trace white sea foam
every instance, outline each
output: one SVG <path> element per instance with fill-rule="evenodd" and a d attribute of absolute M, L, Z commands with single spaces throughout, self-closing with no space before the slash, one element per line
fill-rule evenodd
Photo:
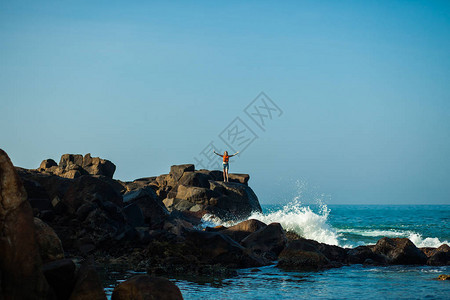
<path fill-rule="evenodd" d="M 298 198 L 296 198 L 280 210 L 264 214 L 262 213 L 253 213 L 248 219 L 257 219 L 267 224 L 275 222 L 280 223 L 285 230 L 293 231 L 305 238 L 314 240 L 332 245 L 339 245 L 338 234 L 334 228 L 328 224 L 327 220 L 329 214 L 329 210 L 326 205 L 321 205 L 320 211 L 317 213 L 312 210 L 309 206 L 302 206 Z M 229 227 L 239 222 L 223 222 L 218 218 L 212 215 L 205 215 L 203 218 L 203 226 L 216 226 L 221 225 Z"/>
<path fill-rule="evenodd" d="M 385 237 L 389 237 L 393 238 L 398 237 L 405 237 L 409 239 L 418 247 L 438 247 L 444 244 L 449 244 L 447 240 L 442 241 L 438 238 L 434 237 L 428 237 L 424 238 L 418 233 L 412 231 L 402 230 L 380 230 L 358 229 L 338 229 L 337 232 L 341 234 L 348 233 L 365 237 L 378 237 L 380 238 Z M 367 243 L 361 242 L 357 245 L 362 245 Z"/>

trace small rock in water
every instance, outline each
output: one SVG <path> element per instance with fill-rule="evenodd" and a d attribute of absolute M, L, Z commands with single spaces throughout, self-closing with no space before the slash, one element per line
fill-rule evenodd
<path fill-rule="evenodd" d="M 443 275 L 438 275 L 440 276 L 436 279 L 441 280 L 450 280 L 450 275 L 449 275 L 441 274 Z"/>

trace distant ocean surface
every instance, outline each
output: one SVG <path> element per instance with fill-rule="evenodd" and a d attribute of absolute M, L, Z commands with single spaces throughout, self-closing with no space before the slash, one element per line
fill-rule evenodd
<path fill-rule="evenodd" d="M 171 278 L 180 289 L 185 299 L 296 299 L 307 298 L 330 299 L 355 299 L 359 298 L 372 299 L 450 299 L 450 282 L 434 280 L 441 274 L 450 274 L 450 267 L 410 266 L 394 266 L 382 267 L 355 265 L 318 272 L 290 272 L 280 270 L 273 265 L 260 268 L 261 272 L 254 272 L 250 269 L 239 270 L 238 276 L 230 278 Z M 418 247 L 437 247 L 444 243 L 450 244 L 450 205 L 303 205 L 296 200 L 285 205 L 263 205 L 263 213 L 255 213 L 250 218 L 258 219 L 266 223 L 279 222 L 285 229 L 294 231 L 306 238 L 333 245 L 344 247 L 352 247 L 376 243 L 381 237 L 407 237 Z M 114 286 L 120 281 L 135 274 L 132 269 L 122 274 L 117 274 L 105 284 L 105 289 L 110 296 Z M 212 216 L 206 216 L 203 226 L 233 225 L 232 222 L 225 223 Z"/>

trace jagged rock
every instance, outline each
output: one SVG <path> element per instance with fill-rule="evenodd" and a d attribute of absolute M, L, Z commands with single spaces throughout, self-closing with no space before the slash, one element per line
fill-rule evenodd
<path fill-rule="evenodd" d="M 113 178 L 114 173 L 116 169 L 116 167 L 111 161 L 99 158 L 100 157 L 91 157 L 90 153 L 89 153 L 84 156 L 82 164 L 83 169 L 88 173 L 92 175 L 101 175 L 105 176 L 109 178 Z"/>
<path fill-rule="evenodd" d="M 106 299 L 106 296 L 103 287 L 96 270 L 93 266 L 83 263 L 81 266 L 76 275 L 74 288 L 70 296 L 69 300 L 102 300 Z"/>
<path fill-rule="evenodd" d="M 173 176 L 176 181 L 180 180 L 180 179 L 186 171 L 187 172 L 191 172 L 195 171 L 195 166 L 192 164 L 185 164 L 183 165 L 172 165 L 170 169 L 170 173 L 169 174 Z"/>
<path fill-rule="evenodd" d="M 387 263 L 392 264 L 402 264 L 406 265 L 417 264 L 425 264 L 427 260 L 426 255 L 415 246 L 409 239 L 405 238 L 389 238 L 385 237 L 380 239 L 374 247 L 372 252 L 382 255 L 386 258 Z"/>
<path fill-rule="evenodd" d="M 58 166 L 56 162 L 52 159 L 45 159 L 47 160 L 43 160 L 40 165 L 39 170 L 44 171 L 53 167 L 57 167 Z"/>
<path fill-rule="evenodd" d="M 147 275 L 136 275 L 116 286 L 112 295 L 112 300 L 146 299 L 155 299 L 178 300 L 182 300 L 183 298 L 181 293 L 178 287 L 168 279 L 160 277 L 151 277 Z"/>
<path fill-rule="evenodd" d="M 36 239 L 32 210 L 30 205 L 27 200 L 27 194 L 17 173 L 8 156 L 4 151 L 0 149 L 0 259 L 0 280 L 1 278 L 0 298 L 7 299 L 46 299 L 49 291 L 49 286 L 41 270 L 42 264 Z"/>
<path fill-rule="evenodd" d="M 37 242 L 39 247 L 39 251 L 41 258 L 44 263 L 64 258 L 64 253 L 63 248 L 61 242 L 59 238 L 51 227 L 38 218 L 34 218 L 34 222 Z"/>
<path fill-rule="evenodd" d="M 228 228 L 226 228 L 222 226 L 221 231 L 221 233 L 227 235 L 237 242 L 241 242 L 244 238 L 253 233 L 267 226 L 266 224 L 258 220 L 254 219 L 250 219 L 245 221 L 244 221 L 237 224 Z M 215 231 L 219 231 L 221 230 L 217 230 Z"/>
<path fill-rule="evenodd" d="M 276 260 L 281 251 L 283 250 L 287 243 L 287 239 L 284 231 L 280 223 L 272 223 L 262 228 L 257 231 L 252 233 L 246 237 L 241 241 L 241 245 L 249 249 L 254 253 L 270 260 Z"/>
<path fill-rule="evenodd" d="M 75 281 L 76 267 L 74 263 L 71 259 L 61 259 L 63 260 L 58 260 L 48 263 L 43 266 L 43 271 L 45 276 L 57 299 L 69 299 L 70 296 L 74 287 Z"/>
<path fill-rule="evenodd" d="M 250 178 L 249 174 L 245 174 L 229 173 L 229 182 L 241 183 L 242 184 L 248 185 L 248 182 Z M 223 171 L 213 170 L 207 170 L 203 169 L 198 171 L 197 172 L 205 174 L 210 176 L 216 181 L 222 181 L 224 180 L 223 175 Z"/>

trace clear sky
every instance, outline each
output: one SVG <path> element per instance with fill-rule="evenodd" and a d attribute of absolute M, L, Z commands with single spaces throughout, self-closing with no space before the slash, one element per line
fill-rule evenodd
<path fill-rule="evenodd" d="M 230 164 L 231 172 L 250 173 L 251 185 L 263 203 L 284 202 L 297 193 L 298 185 L 303 193 L 324 197 L 327 203 L 382 204 L 450 204 L 450 3 L 446 1 L 91 1 L 2 1 L 0 6 L 0 145 L 18 167 L 37 168 L 43 159 L 52 158 L 58 161 L 62 153 L 87 153 L 109 159 L 117 165 L 115 178 L 125 180 L 167 173 L 172 164 L 191 163 L 212 140 L 221 150 L 219 134 L 238 116 L 258 137 Z M 261 91 L 265 92 L 282 111 L 267 122 L 264 132 L 243 111 Z"/>

